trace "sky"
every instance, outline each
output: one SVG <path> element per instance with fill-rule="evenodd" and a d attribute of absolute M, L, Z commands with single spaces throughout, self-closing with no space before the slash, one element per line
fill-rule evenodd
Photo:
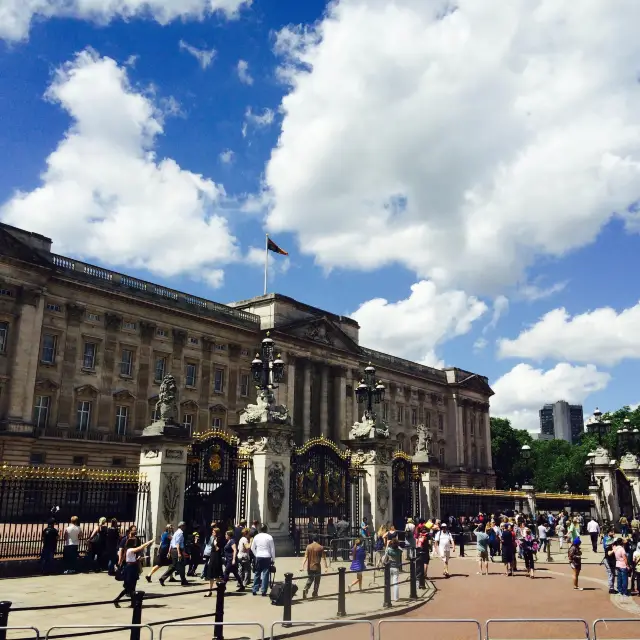
<path fill-rule="evenodd" d="M 329 4 L 313 0 L 0 0 L 0 220 L 53 238 L 53 251 L 224 303 L 263 293 L 265 233 L 290 255 L 270 254 L 269 289 L 360 322 L 360 344 L 432 366 L 455 366 L 488 376 L 494 392 L 491 414 L 510 418 L 515 427 L 537 430 L 540 406 L 561 399 L 606 411 L 640 402 L 637 380 L 640 351 L 640 75 L 640 3 L 635 0 L 511 0 L 342 0 Z"/>

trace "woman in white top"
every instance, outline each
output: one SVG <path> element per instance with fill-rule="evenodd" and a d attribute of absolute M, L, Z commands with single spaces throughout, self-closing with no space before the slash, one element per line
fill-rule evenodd
<path fill-rule="evenodd" d="M 443 523 L 440 525 L 440 529 L 434 538 L 437 545 L 437 550 L 444 564 L 443 574 L 445 578 L 450 578 L 449 569 L 449 560 L 452 551 L 455 551 L 455 543 L 452 534 L 448 532 L 447 525 Z"/>
<path fill-rule="evenodd" d="M 125 564 L 122 569 L 123 585 L 124 588 L 114 601 L 114 607 L 120 608 L 119 602 L 126 594 L 132 599 L 136 586 L 140 572 L 138 563 L 137 554 L 149 546 L 153 543 L 153 539 L 141 545 L 136 546 L 137 542 L 136 535 L 131 532 L 125 546 Z M 131 607 L 134 607 L 132 602 Z"/>
<path fill-rule="evenodd" d="M 239 565 L 239 571 L 244 584 L 249 584 L 251 573 L 251 565 L 250 550 L 251 548 L 249 528 L 244 528 L 241 532 L 241 537 L 238 543 L 237 550 L 237 558 Z"/>
<path fill-rule="evenodd" d="M 70 524 L 66 527 L 64 537 L 63 560 L 65 568 L 64 574 L 75 574 L 78 555 L 79 542 L 82 537 L 81 531 L 79 526 L 79 519 L 76 515 L 71 518 Z"/>

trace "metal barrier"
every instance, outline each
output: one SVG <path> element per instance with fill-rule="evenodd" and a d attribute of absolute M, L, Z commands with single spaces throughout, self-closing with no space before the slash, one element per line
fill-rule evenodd
<path fill-rule="evenodd" d="M 40 631 L 36 627 L 30 626 L 4 626 L 0 628 L 0 638 L 6 639 L 6 635 L 7 631 L 24 630 L 31 630 L 35 632 L 35 640 L 40 640 Z"/>
<path fill-rule="evenodd" d="M 60 625 L 54 626 L 48 629 L 45 635 L 45 640 L 60 637 L 58 636 L 51 636 L 51 632 L 55 630 L 107 629 L 111 629 L 115 631 L 139 631 L 143 629 L 148 630 L 149 634 L 149 639 L 153 640 L 153 630 L 150 625 L 146 624 L 135 625 L 131 624 L 100 625 L 98 624 L 87 624 L 85 625 Z M 81 634 L 73 634 L 76 635 L 83 635 Z"/>
<path fill-rule="evenodd" d="M 468 624 L 476 626 L 478 636 L 478 640 L 482 640 L 482 628 L 479 621 L 472 619 L 436 619 L 432 618 L 428 619 L 410 618 L 412 619 L 396 619 L 380 620 L 378 624 L 378 640 L 382 640 L 382 627 L 401 624 L 428 623 L 445 623 Z"/>
<path fill-rule="evenodd" d="M 495 623 L 525 623 L 523 622 L 532 623 L 581 623 L 584 627 L 584 637 L 586 640 L 590 640 L 590 632 L 588 623 L 584 619 L 566 618 L 513 618 L 511 619 L 490 619 L 486 621 L 485 628 L 485 640 L 490 640 L 489 629 L 490 624 Z"/>
<path fill-rule="evenodd" d="M 260 640 L 265 640 L 265 630 L 262 624 L 255 622 L 224 622 L 220 623 L 216 622 L 211 622 L 207 623 L 178 623 L 166 624 L 159 628 L 158 640 L 162 640 L 165 629 L 172 628 L 198 627 L 207 628 L 216 630 L 217 628 L 230 627 L 256 627 L 260 629 Z"/>
<path fill-rule="evenodd" d="M 640 619 L 636 618 L 616 618 L 614 619 L 598 619 L 593 622 L 593 640 L 597 640 L 597 625 L 600 623 L 606 624 L 609 623 L 635 623 L 640 625 Z M 640 637 L 640 626 L 638 629 L 638 637 Z"/>
<path fill-rule="evenodd" d="M 373 622 L 368 620 L 303 620 L 290 623 L 285 623 L 281 621 L 272 622 L 270 636 L 271 640 L 274 640 L 275 636 L 274 632 L 276 627 L 288 628 L 292 627 L 321 625 L 335 627 L 348 625 L 351 626 L 358 624 L 367 625 L 369 628 L 369 640 L 375 640 L 375 628 Z"/>

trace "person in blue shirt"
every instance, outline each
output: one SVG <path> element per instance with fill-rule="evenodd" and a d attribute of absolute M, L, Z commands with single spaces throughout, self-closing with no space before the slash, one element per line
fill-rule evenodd
<path fill-rule="evenodd" d="M 147 576 L 145 576 L 147 582 L 151 583 L 151 578 L 160 568 L 169 564 L 170 560 L 168 559 L 171 540 L 173 536 L 173 527 L 171 524 L 167 524 L 161 538 L 156 563 L 155 565 Z"/>
<path fill-rule="evenodd" d="M 170 578 L 176 571 L 180 577 L 182 586 L 186 586 L 190 583 L 186 580 L 185 573 L 185 542 L 183 530 L 187 523 L 184 522 L 180 522 L 177 530 L 173 536 L 170 543 L 170 549 L 171 565 L 159 580 L 162 587 L 166 579 Z"/>
<path fill-rule="evenodd" d="M 360 526 L 360 536 L 363 540 L 368 538 L 370 534 L 368 521 L 366 517 L 363 517 Z"/>

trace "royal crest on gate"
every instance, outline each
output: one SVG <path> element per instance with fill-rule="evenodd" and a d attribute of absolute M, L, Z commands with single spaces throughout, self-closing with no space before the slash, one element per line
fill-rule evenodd
<path fill-rule="evenodd" d="M 320 500 L 320 476 L 315 472 L 313 468 L 309 468 L 306 472 L 300 472 L 298 475 L 298 495 L 301 503 L 309 505 L 318 503 Z"/>
<path fill-rule="evenodd" d="M 220 453 L 220 446 L 215 444 L 212 448 L 212 452 L 209 458 L 208 463 L 210 470 L 215 473 L 219 471 L 222 467 L 222 459 Z"/>
<path fill-rule="evenodd" d="M 326 473 L 324 480 L 324 485 L 325 501 L 329 504 L 339 506 L 345 502 L 345 476 L 336 471 Z"/>

